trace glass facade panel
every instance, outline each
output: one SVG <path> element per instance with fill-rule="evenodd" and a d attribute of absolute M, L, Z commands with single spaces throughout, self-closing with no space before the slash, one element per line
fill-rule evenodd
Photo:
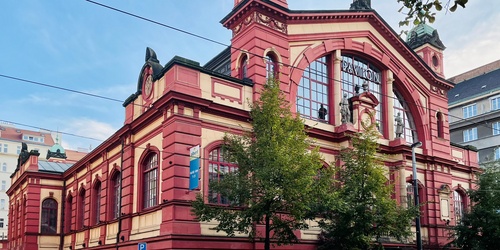
<path fill-rule="evenodd" d="M 329 81 L 327 60 L 326 57 L 321 57 L 310 64 L 308 68 L 304 72 L 298 88 L 297 99 L 297 110 L 301 115 L 303 117 L 307 119 L 318 120 L 324 122 L 328 122 L 329 98 Z"/>
<path fill-rule="evenodd" d="M 398 100 L 394 100 L 394 118 L 395 120 L 398 114 L 401 116 L 401 120 L 403 124 L 403 132 L 401 136 L 403 138 L 409 143 L 414 143 L 412 142 L 418 141 L 416 129 L 413 118 L 406 102 L 397 91 L 398 90 L 393 89 L 393 96 Z M 396 122 L 394 125 L 394 130 L 396 130 Z"/>

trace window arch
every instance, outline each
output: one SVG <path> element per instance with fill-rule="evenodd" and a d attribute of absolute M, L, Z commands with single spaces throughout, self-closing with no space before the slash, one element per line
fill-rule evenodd
<path fill-rule="evenodd" d="M 278 68 L 279 70 L 277 56 L 272 52 L 268 52 L 265 57 L 266 69 L 266 75 L 267 79 L 271 79 L 274 78 L 278 79 Z"/>
<path fill-rule="evenodd" d="M 93 205 L 92 210 L 92 215 L 93 213 L 92 219 L 92 223 L 95 225 L 99 223 L 100 222 L 101 206 L 101 192 L 102 190 L 101 185 L 101 181 L 96 181 L 95 185 L 94 183 L 92 202 Z"/>
<path fill-rule="evenodd" d="M 327 57 L 324 56 L 311 63 L 304 71 L 298 87 L 297 96 L 297 111 L 305 118 L 325 122 L 329 122 L 328 114 L 328 110 L 330 110 L 329 103 L 329 99 L 330 83 L 328 71 Z"/>
<path fill-rule="evenodd" d="M 458 225 L 463 217 L 465 206 L 465 198 L 463 193 L 457 190 L 454 190 L 453 193 L 454 208 L 455 214 L 455 221 Z"/>
<path fill-rule="evenodd" d="M 248 78 L 247 77 L 248 60 L 248 56 L 245 54 L 243 54 L 240 60 L 239 67 L 238 71 L 239 70 L 238 74 L 240 79 Z"/>
<path fill-rule="evenodd" d="M 399 93 L 396 89 L 393 89 L 393 95 L 396 100 L 394 100 L 394 118 L 395 120 L 399 113 L 400 117 L 401 115 L 401 120 L 403 124 L 403 132 L 401 136 L 403 138 L 409 143 L 412 143 L 418 140 L 416 129 L 413 118 L 406 102 Z M 395 130 L 396 132 L 396 127 Z"/>
<path fill-rule="evenodd" d="M 444 138 L 444 125 L 443 116 L 441 112 L 437 112 L 436 116 L 437 120 L 437 133 L 439 138 Z"/>
<path fill-rule="evenodd" d="M 65 219 L 64 228 L 65 233 L 69 233 L 71 230 L 72 220 L 71 222 L 72 217 L 72 213 L 73 209 L 72 210 L 73 201 L 73 197 L 70 193 L 67 198 L 65 210 Z"/>
<path fill-rule="evenodd" d="M 158 192 L 158 155 L 155 153 L 149 153 L 145 159 L 142 165 L 142 182 L 143 180 L 142 186 L 143 190 L 142 208 L 144 209 L 152 207 L 158 204 L 157 200 Z"/>
<path fill-rule="evenodd" d="M 117 170 L 112 176 L 111 181 L 110 206 L 111 214 L 110 212 L 111 219 L 116 219 L 120 216 L 121 210 L 120 206 L 121 192 L 121 173 Z"/>
<path fill-rule="evenodd" d="M 209 152 L 208 162 L 209 166 L 209 182 L 217 182 L 222 179 L 223 179 L 225 174 L 231 172 L 238 170 L 237 164 L 228 162 L 224 157 L 222 148 L 217 148 Z M 208 195 L 208 199 L 209 203 L 218 204 L 223 204 L 221 205 L 229 204 L 229 200 L 221 195 L 212 191 L 209 186 Z"/>
<path fill-rule="evenodd" d="M 57 233 L 57 211 L 58 205 L 57 203 L 54 199 L 50 198 L 46 198 L 42 203 L 41 224 L 41 233 L 44 234 L 53 234 Z"/>
<path fill-rule="evenodd" d="M 85 207 L 85 200 L 86 190 L 83 188 L 82 188 L 78 196 L 77 206 L 77 229 L 81 229 L 85 227 L 84 221 Z"/>

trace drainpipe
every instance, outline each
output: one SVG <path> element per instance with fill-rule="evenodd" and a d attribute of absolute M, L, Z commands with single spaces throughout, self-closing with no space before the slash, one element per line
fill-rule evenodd
<path fill-rule="evenodd" d="M 61 201 L 61 217 L 60 236 L 60 244 L 59 249 L 62 250 L 63 250 L 64 240 L 64 233 L 65 227 L 64 229 L 65 221 L 65 213 L 66 195 L 66 181 L 64 178 L 63 185 L 63 189 Z"/>
<path fill-rule="evenodd" d="M 120 236 L 121 232 L 122 214 L 121 210 L 122 204 L 122 191 L 123 171 L 123 165 L 124 159 L 123 161 L 124 149 L 124 140 L 122 137 L 121 146 L 121 153 L 120 172 L 120 195 L 119 202 L 118 206 L 120 210 L 119 209 L 118 218 L 118 228 L 116 238 L 116 249 L 118 250 L 119 248 Z"/>

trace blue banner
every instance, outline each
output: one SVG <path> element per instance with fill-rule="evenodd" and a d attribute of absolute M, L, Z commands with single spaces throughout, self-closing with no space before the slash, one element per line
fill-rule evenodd
<path fill-rule="evenodd" d="M 193 147 L 190 150 L 190 169 L 189 186 L 189 190 L 192 190 L 198 188 L 199 184 L 199 179 L 200 159 L 200 145 Z"/>

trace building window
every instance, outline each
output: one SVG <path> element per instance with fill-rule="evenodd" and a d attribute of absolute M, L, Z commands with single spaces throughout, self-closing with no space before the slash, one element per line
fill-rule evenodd
<path fill-rule="evenodd" d="M 477 108 L 476 104 L 471 104 L 473 105 L 470 105 L 463 107 L 463 117 L 464 119 L 472 117 L 477 115 Z"/>
<path fill-rule="evenodd" d="M 48 198 L 49 199 L 45 199 L 42 203 L 41 224 L 41 233 L 54 234 L 56 233 L 57 227 L 57 203 L 54 199 Z"/>
<path fill-rule="evenodd" d="M 498 97 L 492 98 L 491 101 L 491 111 L 497 110 L 500 109 L 500 96 Z"/>
<path fill-rule="evenodd" d="M 7 172 L 7 165 L 8 164 L 4 163 L 2 165 L 2 172 Z"/>
<path fill-rule="evenodd" d="M 492 125 L 493 135 L 500 135 L 500 122 L 494 122 Z"/>
<path fill-rule="evenodd" d="M 383 114 L 382 110 L 383 104 L 383 99 L 381 81 L 382 83 L 381 71 L 371 63 L 358 57 L 351 55 L 342 55 L 341 69 L 342 73 L 341 77 L 342 79 L 342 97 L 346 93 L 348 98 L 349 98 L 355 95 L 356 89 L 358 87 L 362 90 L 363 84 L 368 84 L 368 90 L 376 97 L 380 104 L 375 108 L 376 112 L 375 116 L 378 129 L 382 132 L 383 124 Z"/>
<path fill-rule="evenodd" d="M 8 144 L 4 144 L 3 147 L 3 151 L 4 153 L 8 153 Z"/>
<path fill-rule="evenodd" d="M 4 218 L 0 218 L 0 228 L 4 228 Z M 2 241 L 4 237 L 3 236 L 2 234 Z"/>
<path fill-rule="evenodd" d="M 466 142 L 470 141 L 477 140 L 477 127 L 469 129 L 463 131 L 463 141 Z"/>
<path fill-rule="evenodd" d="M 85 227 L 84 221 L 85 207 L 85 189 L 82 189 L 78 197 L 78 201 L 77 206 L 78 204 L 77 213 L 77 229 L 81 229 Z"/>
<path fill-rule="evenodd" d="M 328 72 L 327 57 L 321 57 L 310 64 L 304 71 L 298 88 L 297 99 L 297 110 L 304 118 L 326 122 L 328 122 L 328 110 L 330 110 L 329 103 L 329 79 Z"/>
<path fill-rule="evenodd" d="M 393 89 L 393 96 L 398 99 L 394 101 L 394 107 L 393 105 L 394 113 L 394 121 L 398 115 L 399 115 L 403 124 L 403 132 L 400 137 L 404 138 L 410 144 L 417 140 L 417 134 L 416 129 L 413 118 L 410 111 L 406 101 L 402 97 L 397 90 Z M 395 126 L 398 124 L 394 124 Z"/>
<path fill-rule="evenodd" d="M 94 224 L 98 224 L 100 222 L 101 206 L 101 190 L 102 192 L 101 186 L 101 182 L 99 181 L 95 184 L 94 188 L 93 203 L 93 210 L 94 216 L 93 220 Z"/>
<path fill-rule="evenodd" d="M 121 184 L 120 186 L 121 178 L 121 174 L 120 172 L 116 172 L 113 177 L 111 181 L 112 189 L 111 207 L 111 211 L 112 219 L 117 219 L 120 215 L 121 209 L 120 209 L 121 189 Z"/>
<path fill-rule="evenodd" d="M 444 125 L 443 116 L 441 112 L 439 112 L 436 114 L 437 118 L 437 133 L 439 138 L 444 138 Z"/>
<path fill-rule="evenodd" d="M 7 181 L 3 180 L 1 182 L 1 189 L 2 191 L 6 190 L 6 182 Z"/>
<path fill-rule="evenodd" d="M 21 152 L 21 146 L 17 146 L 17 151 L 16 152 L 18 156 Z"/>
<path fill-rule="evenodd" d="M 6 202 L 5 204 L 5 199 L 0 199 L 0 210 L 5 210 L 5 206 Z"/>
<path fill-rule="evenodd" d="M 407 207 L 411 207 L 415 205 L 414 202 L 414 189 L 412 184 L 410 183 L 406 183 L 407 201 Z"/>
<path fill-rule="evenodd" d="M 73 209 L 72 208 L 73 202 L 73 198 L 71 195 L 67 197 L 67 203 L 65 209 L 65 226 L 64 230 L 67 234 L 68 233 L 71 231 L 71 225 L 72 225 L 71 221 L 72 217 L 72 213 Z"/>
<path fill-rule="evenodd" d="M 265 58 L 266 65 L 267 79 L 278 78 L 278 63 L 276 57 L 273 53 L 268 53 Z"/>
<path fill-rule="evenodd" d="M 460 223 L 461 220 L 463 216 L 464 210 L 464 202 L 463 195 L 459 192 L 455 190 L 453 193 L 454 202 L 455 220 L 457 224 Z"/>
<path fill-rule="evenodd" d="M 500 148 L 496 148 L 494 151 L 494 160 L 500 160 Z"/>
<path fill-rule="evenodd" d="M 240 62 L 239 69 L 239 78 L 242 79 L 246 78 L 247 76 L 248 58 L 247 55 L 243 55 Z"/>
<path fill-rule="evenodd" d="M 143 208 L 149 208 L 157 205 L 158 181 L 158 155 L 152 152 L 146 159 L 143 165 Z"/>
<path fill-rule="evenodd" d="M 237 165 L 229 162 L 224 159 L 223 152 L 222 148 L 218 148 L 213 150 L 209 154 L 209 182 L 217 182 L 222 179 L 226 173 L 232 172 L 237 170 Z M 229 204 L 229 200 L 221 195 L 212 191 L 209 186 L 208 197 L 209 203 L 218 204 L 222 204 L 224 205 Z"/>

